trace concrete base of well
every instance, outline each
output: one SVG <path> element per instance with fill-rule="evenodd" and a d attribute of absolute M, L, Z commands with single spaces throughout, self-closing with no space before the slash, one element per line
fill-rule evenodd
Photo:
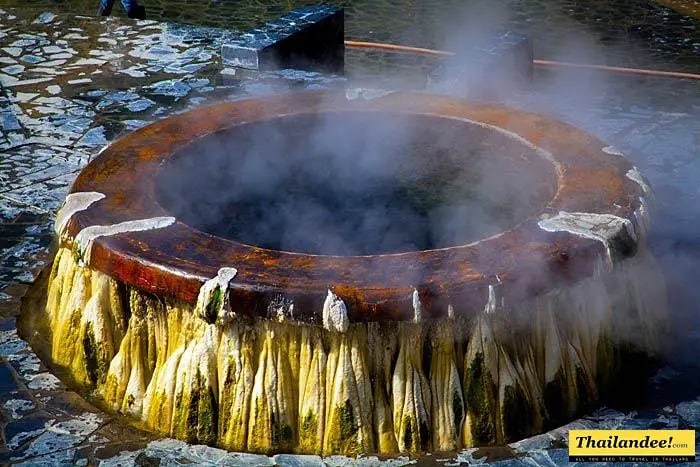
<path fill-rule="evenodd" d="M 38 354 L 78 386 L 88 389 L 109 409 L 133 417 L 155 432 L 192 442 L 257 453 L 290 452 L 313 454 L 386 454 L 454 450 L 485 445 L 500 445 L 542 432 L 596 406 L 611 393 L 630 355 L 653 356 L 659 353 L 665 308 L 663 281 L 652 258 L 644 248 L 614 269 L 516 306 L 508 314 L 488 305 L 480 316 L 467 320 L 450 317 L 432 322 L 352 323 L 342 333 L 315 326 L 261 319 L 210 324 L 193 305 L 144 293 L 79 264 L 70 248 L 59 249 L 44 291 L 28 302 L 20 327 Z M 518 323 L 517 316 L 529 316 L 528 324 Z"/>

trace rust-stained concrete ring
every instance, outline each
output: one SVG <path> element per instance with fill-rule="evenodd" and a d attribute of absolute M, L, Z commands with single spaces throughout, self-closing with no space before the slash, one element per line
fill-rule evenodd
<path fill-rule="evenodd" d="M 89 266 L 138 289 L 194 303 L 204 282 L 216 277 L 224 267 L 237 270 L 229 285 L 230 300 L 241 312 L 263 317 L 270 315 L 270 303 L 294 303 L 291 320 L 321 324 L 323 304 L 330 290 L 346 304 L 349 322 L 430 319 L 451 313 L 469 315 L 482 311 L 489 298 L 489 287 L 500 283 L 499 292 L 506 303 L 542 294 L 565 282 L 576 282 L 593 275 L 596 265 L 633 255 L 646 232 L 649 191 L 644 179 L 626 158 L 596 138 L 569 125 L 547 117 L 496 106 L 472 104 L 446 97 L 419 93 L 393 93 L 372 99 L 352 98 L 351 93 L 311 92 L 253 98 L 200 108 L 150 124 L 110 145 L 80 173 L 57 224 L 64 238 L 77 244 Z M 539 211 L 499 234 L 464 245 L 423 251 L 365 256 L 335 256 L 268 250 L 201 232 L 174 218 L 157 200 L 155 182 L 169 158 L 196 139 L 246 123 L 311 113 L 348 112 L 377 112 L 456 120 L 482 127 L 516 141 L 538 157 L 529 156 L 528 165 L 539 171 L 546 196 Z M 421 269 L 420 279 L 416 280 L 416 268 Z"/>

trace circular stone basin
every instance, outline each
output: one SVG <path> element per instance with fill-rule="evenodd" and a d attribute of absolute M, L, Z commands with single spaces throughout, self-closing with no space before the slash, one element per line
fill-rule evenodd
<path fill-rule="evenodd" d="M 367 101 L 332 92 L 305 92 L 243 100 L 195 110 L 153 123 L 113 143 L 82 170 L 55 221 L 61 242 L 43 291 L 28 303 L 18 326 L 44 360 L 77 385 L 88 389 L 107 409 L 127 414 L 163 435 L 240 451 L 342 454 L 454 451 L 465 447 L 506 444 L 559 425 L 620 393 L 626 397 L 644 386 L 646 362 L 659 351 L 666 312 L 662 278 L 643 243 L 648 225 L 649 186 L 627 159 L 588 134 L 549 118 L 496 106 L 476 105 L 428 94 L 395 93 Z"/>
<path fill-rule="evenodd" d="M 603 151 L 606 145 L 580 130 L 546 117 L 500 107 L 473 105 L 441 96 L 396 93 L 372 100 L 352 100 L 335 93 L 307 92 L 220 104 L 156 122 L 112 144 L 80 173 L 72 192 L 101 192 L 106 198 L 75 214 L 66 227 L 68 239 L 90 226 L 172 216 L 178 221 L 163 228 L 96 237 L 91 245 L 90 266 L 148 292 L 194 302 L 204 281 L 216 276 L 221 267 L 235 267 L 239 273 L 230 285 L 231 302 L 247 303 L 246 314 L 265 315 L 269 298 L 282 294 L 298 304 L 296 319 L 317 324 L 328 288 L 343 294 L 351 321 L 414 319 L 413 291 L 419 292 L 424 317 L 445 316 L 449 303 L 461 302 L 465 309 L 482 310 L 489 284 L 502 283 L 506 300 L 519 300 L 592 275 L 599 260 L 610 255 L 606 242 L 624 256 L 634 254 L 633 233 L 641 229 L 638 213 L 643 210 L 644 187 L 626 175 L 634 168 L 626 158 Z M 576 227 L 542 228 L 544 218 L 555 218 L 561 212 L 612 215 L 625 221 L 625 226 L 595 235 L 570 234 Z"/>

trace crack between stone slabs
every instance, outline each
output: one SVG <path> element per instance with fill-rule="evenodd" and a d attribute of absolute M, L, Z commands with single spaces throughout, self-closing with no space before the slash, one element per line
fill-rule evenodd
<path fill-rule="evenodd" d="M 31 462 L 33 459 L 41 458 L 65 451 L 76 450 L 79 448 L 76 446 L 69 448 L 46 452 L 35 456 L 22 458 L 13 458 L 11 457 L 8 465 L 15 465 L 21 463 Z"/>
<path fill-rule="evenodd" d="M 45 143 L 37 142 L 33 142 L 29 141 L 31 142 L 27 142 L 19 144 L 13 145 L 3 150 L 5 152 L 10 150 L 14 150 L 14 149 L 37 145 L 40 146 L 46 146 L 46 144 Z M 73 143 L 69 146 L 59 146 L 68 149 L 73 149 L 73 147 L 72 147 L 74 143 Z M 32 136 L 27 137 L 31 139 Z M 35 136 L 37 135 L 32 135 Z"/>
<path fill-rule="evenodd" d="M 8 360 L 6 356 L 1 356 L 0 360 L 8 369 L 14 381 L 15 385 L 19 390 L 28 394 L 34 399 L 34 397 L 31 393 L 28 388 L 25 384 L 21 376 L 12 365 Z M 37 402 L 34 400 L 32 400 L 32 402 Z M 20 339 L 18 335 L 19 340 Z"/>
<path fill-rule="evenodd" d="M 69 421 L 72 419 L 59 416 L 50 410 L 50 404 L 53 397 L 50 392 L 67 392 L 68 388 L 65 387 L 50 391 L 47 395 L 51 398 L 47 401 L 43 401 L 35 395 L 36 390 L 30 389 L 26 384 L 24 378 L 10 362 L 3 355 L 0 359 L 9 369 L 13 379 L 20 393 L 28 398 L 34 405 L 35 409 L 25 414 L 20 420 L 33 413 L 40 411 L 45 412 L 58 423 Z M 71 447 L 64 449 L 60 449 L 36 455 L 29 458 L 18 459 L 12 463 L 25 461 L 59 452 L 90 446 L 96 446 L 88 441 L 91 436 L 109 424 L 115 421 L 115 418 L 107 413 L 98 410 L 97 412 L 82 411 L 85 413 L 94 413 L 105 418 L 98 424 L 96 428 L 85 435 L 84 440 Z M 44 430 L 35 436 L 28 439 L 18 446 L 17 449 L 9 451 L 21 451 L 40 436 L 47 430 L 46 425 Z M 33 354 L 38 358 L 30 347 L 22 352 L 26 354 Z M 76 393 L 81 399 L 91 405 L 82 395 Z M 45 372 L 53 374 L 47 367 Z M 25 340 L 18 336 L 18 339 Z"/>
<path fill-rule="evenodd" d="M 48 182 L 57 178 L 62 177 L 66 175 L 75 174 L 79 173 L 82 169 L 81 168 L 70 171 L 64 173 L 47 178 L 33 181 L 27 184 L 13 187 L 5 190 L 0 190 L 0 197 L 4 196 L 11 200 L 12 199 L 5 194 L 13 191 L 29 187 L 36 184 Z M 42 171 L 46 169 L 46 167 L 36 171 L 25 174 L 26 175 L 31 175 Z M 18 200 L 14 200 L 18 203 L 24 203 Z M 51 214 L 51 212 L 43 211 L 45 213 Z"/>
<path fill-rule="evenodd" d="M 133 453 L 137 454 L 143 452 L 148 448 L 148 444 L 163 438 L 160 438 L 151 437 L 146 439 L 130 441 L 112 441 L 105 443 L 88 443 L 77 448 L 78 449 L 88 447 L 92 448 L 91 453 L 94 458 L 103 461 L 110 459 L 111 458 L 97 458 L 97 449 L 115 448 L 119 449 L 118 453 L 110 457 L 116 457 L 123 453 Z M 100 463 L 98 461 L 95 465 Z"/>
<path fill-rule="evenodd" d="M 44 457 L 61 452 L 73 450 L 77 451 L 78 450 L 85 447 L 94 447 L 95 443 L 87 442 L 89 437 L 101 429 L 108 423 L 113 420 L 108 419 L 92 431 L 86 434 L 84 437 L 85 442 L 76 444 L 76 445 L 66 448 L 49 451 L 33 456 L 14 459 L 10 459 L 10 465 L 18 463 L 31 461 L 31 460 Z M 21 450 L 47 431 L 46 427 L 43 432 L 21 444 L 23 445 L 18 446 L 17 451 Z M 69 420 L 60 420 L 64 422 Z"/>
<path fill-rule="evenodd" d="M 28 208 L 40 213 L 45 214 L 52 214 L 52 212 L 24 202 L 13 198 L 2 193 L 0 193 L 0 198 L 5 199 L 17 205 Z M 30 184 L 26 186 L 31 186 Z"/>
<path fill-rule="evenodd" d="M 44 179 L 35 180 L 30 183 L 23 185 L 15 186 L 4 190 L 0 190 L 0 194 L 7 193 L 33 185 L 37 183 L 42 183 L 59 177 L 77 172 L 78 172 L 82 169 L 78 169 L 71 171 L 67 172 Z M 47 166 L 28 172 L 22 174 L 19 178 L 25 178 L 34 174 L 39 173 L 45 170 L 50 167 Z"/>

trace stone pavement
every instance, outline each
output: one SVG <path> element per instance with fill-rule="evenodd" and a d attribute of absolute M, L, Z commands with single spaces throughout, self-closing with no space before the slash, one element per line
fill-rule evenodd
<path fill-rule="evenodd" d="M 100 412 L 48 372 L 24 341 L 19 339 L 14 325 L 21 296 L 48 259 L 47 251 L 52 241 L 52 218 L 79 170 L 108 142 L 153 120 L 203 104 L 259 93 L 301 88 L 345 86 L 345 79 L 295 72 L 241 75 L 221 67 L 218 57 L 219 46 L 233 32 L 144 21 L 136 22 L 43 13 L 29 17 L 13 10 L 0 10 L 0 428 L 0 464 L 41 465 L 178 465 L 182 464 L 229 465 L 377 465 L 379 459 L 281 455 L 272 457 L 233 453 L 156 437 L 124 424 L 119 417 Z M 594 75 L 556 77 L 546 73 L 536 76 L 536 88 L 508 98 L 509 104 L 558 116 L 600 136 L 630 154 L 655 186 L 658 203 L 651 246 L 665 270 L 676 324 L 683 333 L 682 345 L 672 351 L 676 358 L 651 381 L 656 403 L 647 409 L 624 413 L 606 409 L 569 425 L 575 427 L 676 428 L 700 426 L 700 389 L 692 383 L 696 368 L 687 371 L 688 360 L 696 359 L 699 336 L 686 330 L 700 329 L 696 306 L 699 292 L 687 281 L 700 264 L 700 246 L 696 240 L 700 215 L 700 161 L 696 158 L 700 140 L 700 85 L 684 81 L 621 79 L 600 84 Z M 553 432 L 514 444 L 501 452 L 467 450 L 459 454 L 411 459 L 405 457 L 384 461 L 384 465 L 479 463 L 506 455 L 516 457 L 494 462 L 505 465 L 558 465 L 566 462 L 565 426 Z M 433 90 L 461 93 L 465 92 L 437 87 Z"/>

